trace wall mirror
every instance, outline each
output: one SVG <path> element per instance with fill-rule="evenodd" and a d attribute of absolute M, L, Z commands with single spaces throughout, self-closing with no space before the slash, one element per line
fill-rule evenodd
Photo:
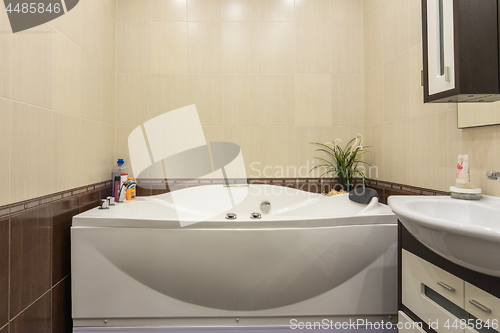
<path fill-rule="evenodd" d="M 458 103 L 458 128 L 465 128 L 500 124 L 500 101 L 495 102 L 487 103 Z"/>

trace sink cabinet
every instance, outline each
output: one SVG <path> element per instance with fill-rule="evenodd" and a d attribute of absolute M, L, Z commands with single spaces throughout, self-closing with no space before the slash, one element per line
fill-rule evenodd
<path fill-rule="evenodd" d="M 448 332 L 469 333 L 478 333 L 475 329 L 468 327 L 444 327 L 447 321 L 451 324 L 460 322 L 460 319 L 468 318 L 474 321 L 478 319 L 483 322 L 487 322 L 492 326 L 495 322 L 498 326 L 496 331 L 500 331 L 500 278 L 479 273 L 457 265 L 435 253 L 414 238 L 400 222 L 399 227 L 399 281 L 400 285 L 399 302 L 399 321 L 403 323 L 410 321 L 420 323 L 423 331 L 442 333 Z M 400 330 L 406 333 L 418 333 L 418 328 L 413 327 Z M 440 323 L 433 327 L 428 325 L 436 322 Z"/>

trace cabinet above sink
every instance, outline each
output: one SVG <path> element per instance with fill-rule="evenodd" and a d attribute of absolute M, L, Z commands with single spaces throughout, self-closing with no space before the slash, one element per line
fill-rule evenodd
<path fill-rule="evenodd" d="M 423 62 L 423 68 L 424 102 L 491 102 L 500 100 L 500 70 L 499 61 L 500 39 L 498 18 L 500 11 L 498 0 L 422 0 Z"/>

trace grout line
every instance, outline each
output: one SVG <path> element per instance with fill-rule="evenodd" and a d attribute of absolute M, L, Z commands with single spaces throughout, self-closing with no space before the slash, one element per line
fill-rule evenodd
<path fill-rule="evenodd" d="M 83 120 L 91 121 L 92 122 L 107 125 L 114 126 L 111 124 L 102 122 L 80 116 L 75 115 L 66 113 L 62 111 L 56 110 L 41 106 L 21 101 L 20 100 L 10 99 L 0 96 L 0 99 L 2 99 L 33 107 L 34 107 L 48 111 L 51 111 L 60 114 L 77 118 Z"/>
<path fill-rule="evenodd" d="M 84 52 L 97 62 L 103 66 L 111 71 L 112 71 L 111 68 L 110 68 L 100 61 L 87 51 L 81 46 L 79 45 L 65 34 L 61 31 L 49 23 L 48 23 L 51 27 L 53 29 L 58 32 L 74 44 Z M 83 11 L 82 13 L 82 45 L 83 43 Z M 55 52 L 55 50 L 53 47 L 53 57 Z M 115 35 L 116 37 L 116 32 Z"/>
<path fill-rule="evenodd" d="M 21 311 L 14 317 L 11 319 L 10 319 L 9 323 L 11 323 L 22 314 L 38 301 L 44 297 L 48 293 L 52 291 L 52 287 L 51 287 L 44 293 L 34 301 Z"/>

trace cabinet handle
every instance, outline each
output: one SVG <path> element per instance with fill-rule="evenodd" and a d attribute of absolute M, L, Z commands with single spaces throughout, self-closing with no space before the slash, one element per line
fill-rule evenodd
<path fill-rule="evenodd" d="M 454 288 L 443 282 L 437 282 L 437 284 L 449 291 L 451 292 L 455 292 L 455 288 Z"/>
<path fill-rule="evenodd" d="M 493 311 L 489 308 L 480 303 L 475 300 L 471 299 L 470 301 L 469 299 L 469 303 L 475 306 L 481 310 L 489 314 L 493 313 L 491 312 Z"/>
<path fill-rule="evenodd" d="M 447 66 L 445 68 L 445 80 L 446 82 L 450 82 L 451 81 L 450 76 L 450 68 L 451 67 Z"/>

